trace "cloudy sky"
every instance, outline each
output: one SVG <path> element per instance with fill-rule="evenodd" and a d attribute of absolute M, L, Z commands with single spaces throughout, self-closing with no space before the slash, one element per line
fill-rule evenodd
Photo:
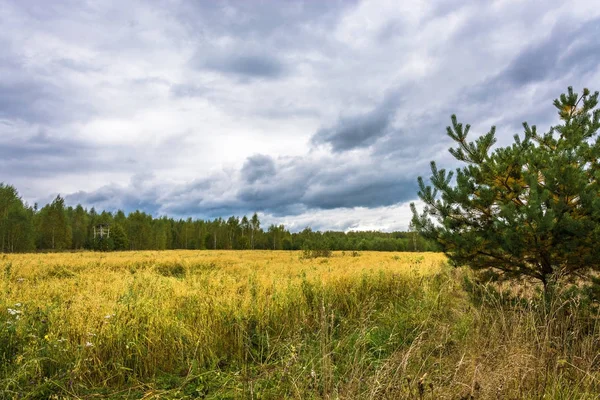
<path fill-rule="evenodd" d="M 497 124 L 499 144 L 507 144 L 525 120 L 544 128 L 556 122 L 552 101 L 569 86 L 600 90 L 600 9 L 596 1 L 437 0 L 433 1 L 329 1 L 63 0 L 0 0 L 0 181 L 16 186 L 25 200 L 44 204 L 59 193 L 72 205 L 79 203 L 99 209 L 140 209 L 156 215 L 209 218 L 259 212 L 264 223 L 284 223 L 295 231 L 309 225 L 316 229 L 406 229 L 410 216 L 408 204 L 416 199 L 416 176 L 428 174 L 430 159 L 444 167 L 456 167 L 446 149 L 451 145 L 444 131 L 453 112 L 463 121 L 472 124 L 476 135 Z"/>

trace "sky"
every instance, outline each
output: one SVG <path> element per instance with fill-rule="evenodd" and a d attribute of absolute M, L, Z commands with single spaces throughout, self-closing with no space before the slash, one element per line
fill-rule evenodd
<path fill-rule="evenodd" d="M 600 9 L 596 1 L 438 0 L 434 1 L 258 0 L 223 1 L 169 0 L 0 0 L 0 181 L 15 186 L 26 202 L 45 204 L 60 194 L 69 205 L 80 204 L 102 210 L 142 210 L 157 216 L 208 218 L 248 215 L 258 212 L 263 224 L 282 223 L 294 231 L 308 226 L 322 230 L 406 230 L 411 219 L 409 202 L 418 202 L 416 178 L 429 176 L 431 159 L 444 168 L 459 167 L 447 150 L 453 145 L 445 133 L 451 114 L 472 125 L 472 139 L 497 125 L 498 146 L 508 145 L 525 120 L 543 130 L 558 122 L 552 101 L 572 85 L 579 93 L 585 87 L 600 90 Z"/>

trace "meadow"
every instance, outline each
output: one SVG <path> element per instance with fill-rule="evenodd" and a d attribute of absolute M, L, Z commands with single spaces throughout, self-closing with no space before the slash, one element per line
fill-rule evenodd
<path fill-rule="evenodd" d="M 476 283 L 470 271 L 448 267 L 444 255 L 433 253 L 334 252 L 331 257 L 306 258 L 300 251 L 148 251 L 140 252 L 96 253 L 92 252 L 0 255 L 0 399 L 86 398 L 329 399 L 434 398 L 438 399 L 503 398 L 600 398 L 600 326 L 596 307 L 567 292 L 540 301 L 532 287 L 514 285 L 505 290 L 500 286 Z"/>

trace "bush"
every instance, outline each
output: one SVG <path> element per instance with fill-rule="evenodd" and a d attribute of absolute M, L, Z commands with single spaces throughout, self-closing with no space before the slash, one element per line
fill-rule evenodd
<path fill-rule="evenodd" d="M 332 251 L 328 249 L 304 249 L 302 254 L 302 258 L 319 258 L 321 257 L 328 258 L 332 256 Z"/>

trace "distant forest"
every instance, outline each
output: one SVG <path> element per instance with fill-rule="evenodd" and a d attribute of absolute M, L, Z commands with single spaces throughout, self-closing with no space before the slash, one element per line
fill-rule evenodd
<path fill-rule="evenodd" d="M 14 187 L 0 183 L 0 252 L 66 251 L 84 249 L 106 251 L 133 250 L 204 249 L 322 250 L 429 251 L 436 251 L 436 246 L 413 232 L 390 232 L 363 231 L 359 232 L 313 231 L 309 228 L 293 234 L 282 225 L 262 226 L 256 212 L 251 218 L 231 216 L 227 219 L 219 218 L 212 220 L 176 219 L 165 217 L 156 218 L 144 212 L 137 211 L 126 214 L 120 210 L 113 213 L 105 211 L 99 212 L 92 208 L 88 210 L 80 205 L 74 207 L 66 206 L 63 198 L 59 196 L 51 203 L 40 209 L 36 205 L 30 206 L 23 201 Z M 94 227 L 109 225 L 110 237 L 94 235 Z"/>

